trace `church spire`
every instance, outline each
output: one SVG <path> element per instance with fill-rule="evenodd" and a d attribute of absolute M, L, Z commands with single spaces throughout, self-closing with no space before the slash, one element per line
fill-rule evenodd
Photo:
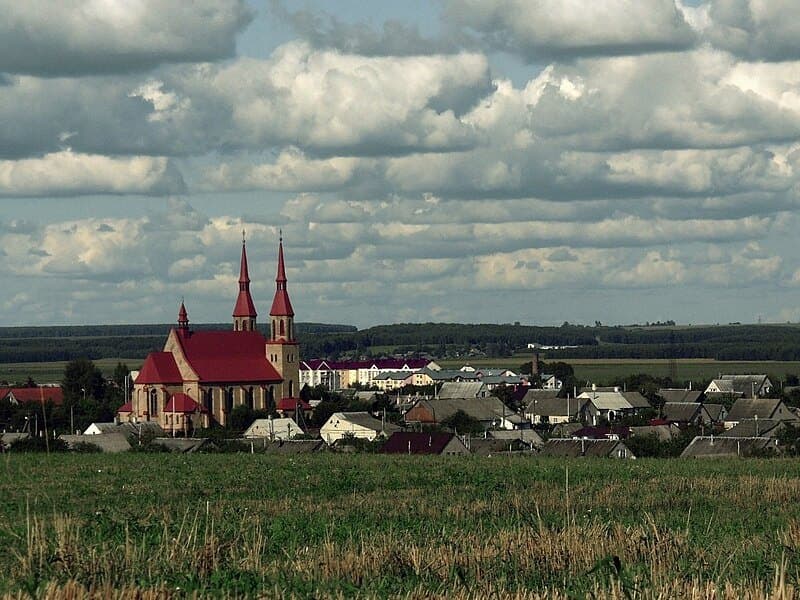
<path fill-rule="evenodd" d="M 287 289 L 287 279 L 285 270 L 283 246 L 282 243 L 282 231 L 279 239 L 278 262 L 276 280 L 276 290 L 270 313 L 271 316 L 285 316 L 294 317 L 294 312 L 289 297 Z"/>
<path fill-rule="evenodd" d="M 247 261 L 245 231 L 242 231 L 242 249 L 240 267 L 239 288 L 239 292 L 233 312 L 234 326 L 234 331 L 250 331 L 255 330 L 257 313 L 250 292 L 250 280 Z"/>
<path fill-rule="evenodd" d="M 189 327 L 189 322 L 188 315 L 183 299 L 182 299 L 179 311 L 178 318 L 178 330 L 184 332 L 188 331 Z"/>

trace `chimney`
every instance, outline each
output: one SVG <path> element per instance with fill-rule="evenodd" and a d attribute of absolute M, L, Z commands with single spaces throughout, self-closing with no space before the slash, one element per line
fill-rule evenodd
<path fill-rule="evenodd" d="M 531 375 L 534 376 L 539 375 L 539 356 L 538 352 L 534 352 L 533 355 L 532 360 Z"/>

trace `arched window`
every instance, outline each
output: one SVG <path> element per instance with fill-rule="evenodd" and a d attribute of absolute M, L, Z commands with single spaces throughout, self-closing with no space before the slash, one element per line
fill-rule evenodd
<path fill-rule="evenodd" d="M 243 331 L 247 331 L 248 329 L 248 322 L 244 320 L 242 328 Z"/>
<path fill-rule="evenodd" d="M 267 398 L 267 408 L 271 410 L 274 406 L 274 389 L 271 385 L 268 389 Z"/>
<path fill-rule="evenodd" d="M 289 397 L 293 397 L 294 396 L 293 385 L 293 380 L 289 380 L 288 395 Z"/>
<path fill-rule="evenodd" d="M 274 339 L 275 339 L 275 320 L 271 321 L 271 338 Z"/>
<path fill-rule="evenodd" d="M 204 406 L 209 413 L 213 414 L 213 388 L 208 388 L 203 391 L 203 402 Z"/>
<path fill-rule="evenodd" d="M 254 392 L 253 387 L 249 387 L 246 391 L 246 404 L 250 409 L 254 409 Z"/>
<path fill-rule="evenodd" d="M 283 320 L 281 320 L 280 323 L 280 336 L 285 336 L 285 324 Z"/>
<path fill-rule="evenodd" d="M 158 414 L 158 395 L 156 389 L 152 389 L 149 394 L 150 398 L 149 408 L 149 412 L 151 416 Z"/>
<path fill-rule="evenodd" d="M 230 387 L 225 389 L 225 404 L 224 404 L 226 412 L 230 412 L 232 410 L 233 406 L 234 391 L 232 387 Z"/>

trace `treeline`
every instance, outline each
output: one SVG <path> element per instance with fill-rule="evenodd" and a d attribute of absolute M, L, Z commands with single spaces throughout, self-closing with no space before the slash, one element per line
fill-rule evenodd
<path fill-rule="evenodd" d="M 513 350 L 527 348 L 527 344 L 534 342 L 545 345 L 596 345 L 596 328 L 567 324 L 557 327 L 545 327 L 505 324 L 405 323 L 371 327 L 354 333 L 311 336 L 304 340 L 303 355 L 309 357 L 335 356 L 341 353 L 368 353 L 370 348 L 387 346 L 425 352 L 432 350 L 434 354 L 443 356 L 451 345 L 463 348 L 487 348 L 490 344 Z"/>
<path fill-rule="evenodd" d="M 122 357 L 141 360 L 150 352 L 162 349 L 171 324 L 147 325 L 65 326 L 0 328 L 0 363 L 68 361 L 83 358 L 91 360 Z M 348 325 L 309 323 L 297 323 L 296 328 L 300 342 L 315 336 L 340 332 L 356 332 L 358 328 Z M 192 324 L 193 330 L 229 329 L 231 324 Z M 261 333 L 268 334 L 264 325 Z"/>

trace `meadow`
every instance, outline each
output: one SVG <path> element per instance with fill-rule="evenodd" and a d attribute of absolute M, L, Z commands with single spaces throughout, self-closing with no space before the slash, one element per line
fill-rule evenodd
<path fill-rule="evenodd" d="M 800 462 L 784 459 L 711 461 L 651 460 L 547 460 L 528 457 L 400 457 L 330 454 L 287 456 L 251 455 L 41 455 L 8 453 L 0 459 L 0 597 L 260 597 L 555 598 L 786 598 L 795 597 L 800 573 Z"/>

